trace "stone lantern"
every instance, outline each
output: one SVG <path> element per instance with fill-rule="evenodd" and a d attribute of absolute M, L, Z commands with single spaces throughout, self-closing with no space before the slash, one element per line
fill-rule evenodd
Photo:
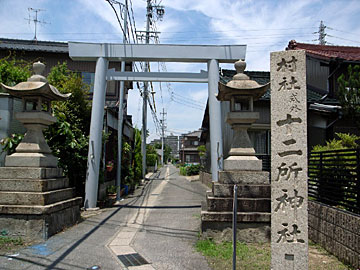
<path fill-rule="evenodd" d="M 46 67 L 39 62 L 33 64 L 34 75 L 29 78 L 26 82 L 22 82 L 13 87 L 1 85 L 10 95 L 21 98 L 23 103 L 23 110 L 15 115 L 16 119 L 23 123 L 27 130 L 26 134 L 12 155 L 6 156 L 5 167 L 0 167 L 0 228 L 7 231 L 9 236 L 32 240 L 38 240 L 45 239 L 69 226 L 77 223 L 80 217 L 80 206 L 82 201 L 82 197 L 74 197 L 74 188 L 69 186 L 69 179 L 63 175 L 63 170 L 57 167 L 57 158 L 52 155 L 51 151 L 44 138 L 42 131 L 57 120 L 51 114 L 51 101 L 65 101 L 71 94 L 62 94 L 41 75 Z"/>
<path fill-rule="evenodd" d="M 6 157 L 5 164 L 6 167 L 20 167 L 25 165 L 28 167 L 57 167 L 57 158 L 52 155 L 49 147 L 46 142 L 42 132 L 43 129 L 56 122 L 56 118 L 51 115 L 51 101 L 63 101 L 69 98 L 70 94 L 61 94 L 54 86 L 50 85 L 46 78 L 42 74 L 45 68 L 44 64 L 40 62 L 35 62 L 33 66 L 34 75 L 29 78 L 26 82 L 22 82 L 13 87 L 2 84 L 0 85 L 11 95 L 22 99 L 23 111 L 16 113 L 15 117 L 24 125 L 27 131 L 23 139 L 16 149 L 15 153 Z"/>
<path fill-rule="evenodd" d="M 234 132 L 234 136 L 229 153 L 229 157 L 224 161 L 224 171 L 235 170 L 251 170 L 262 171 L 262 162 L 255 155 L 255 151 L 251 142 L 247 131 L 255 121 L 259 119 L 259 113 L 253 111 L 253 102 L 260 98 L 269 88 L 270 84 L 260 85 L 256 82 L 250 79 L 244 72 L 246 65 L 245 61 L 240 60 L 235 63 L 235 67 L 237 74 L 233 76 L 233 79 L 226 84 L 219 83 L 219 92 L 216 98 L 221 101 L 230 101 L 230 111 L 227 115 L 225 121 L 230 124 Z"/>

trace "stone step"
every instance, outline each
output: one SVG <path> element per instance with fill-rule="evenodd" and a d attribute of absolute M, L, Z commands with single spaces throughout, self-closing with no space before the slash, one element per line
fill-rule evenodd
<path fill-rule="evenodd" d="M 51 204 L 69 199 L 73 197 L 74 189 L 72 188 L 65 188 L 65 189 L 43 192 L 18 192 L 0 191 L 0 205 L 46 205 Z"/>
<path fill-rule="evenodd" d="M 74 198 L 73 198 L 61 201 L 51 204 L 43 206 L 41 205 L 0 205 L 0 214 L 2 215 L 9 214 L 36 215 L 48 214 L 62 210 L 73 206 L 80 205 L 82 204 L 82 198 L 80 197 L 76 197 Z"/>
<path fill-rule="evenodd" d="M 239 198 L 237 204 L 238 208 L 238 212 L 265 212 L 271 213 L 271 198 Z M 233 198 L 227 198 L 215 197 L 207 196 L 207 211 L 214 211 L 218 212 L 227 211 L 232 211 L 233 207 Z"/>
<path fill-rule="evenodd" d="M 217 182 L 224 184 L 268 184 L 270 183 L 269 178 L 269 173 L 264 171 L 219 171 L 219 181 Z"/>
<path fill-rule="evenodd" d="M 239 198 L 270 198 L 271 196 L 271 185 L 269 184 L 260 184 L 256 185 L 237 185 L 238 189 L 237 188 L 237 193 Z M 212 190 L 214 197 L 233 197 L 234 192 L 234 185 L 230 184 L 226 184 L 214 183 L 213 184 Z"/>
<path fill-rule="evenodd" d="M 270 222 L 271 220 L 271 213 L 251 212 L 238 212 L 237 215 L 237 222 Z M 201 211 L 201 220 L 203 221 L 210 222 L 212 221 L 217 222 L 232 222 L 233 218 L 233 213 L 231 212 L 217 212 Z"/>
<path fill-rule="evenodd" d="M 43 179 L 62 178 L 63 176 L 63 170 L 60 168 L 47 168 L 43 167 L 39 168 L 31 167 L 0 167 L 0 179 Z"/>
<path fill-rule="evenodd" d="M 44 179 L 0 179 L 0 191 L 7 191 L 22 192 L 26 191 L 31 192 L 42 192 L 60 189 L 69 188 L 69 182 L 68 178 L 62 177 L 64 178 Z"/>

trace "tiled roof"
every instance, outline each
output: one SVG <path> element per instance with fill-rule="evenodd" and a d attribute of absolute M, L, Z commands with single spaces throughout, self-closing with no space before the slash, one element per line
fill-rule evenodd
<path fill-rule="evenodd" d="M 68 43 L 64 42 L 41 41 L 28 40 L 10 39 L 0 38 L 0 49 L 13 50 L 34 51 L 50 52 L 61 53 L 68 53 Z"/>
<path fill-rule="evenodd" d="M 194 131 L 186 134 L 183 134 L 183 136 L 190 137 L 198 137 L 199 138 L 201 134 L 201 132 L 199 129 L 198 131 Z"/>
<path fill-rule="evenodd" d="M 321 45 L 317 44 L 313 44 L 299 43 L 292 39 L 287 46 L 286 50 L 298 50 L 302 49 L 307 51 L 305 52 L 309 55 L 326 60 L 337 59 L 341 59 L 349 61 L 360 61 L 360 47 L 340 46 Z"/>

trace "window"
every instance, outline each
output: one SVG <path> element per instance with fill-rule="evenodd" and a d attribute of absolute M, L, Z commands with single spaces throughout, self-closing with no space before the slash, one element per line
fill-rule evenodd
<path fill-rule="evenodd" d="M 83 78 L 83 82 L 88 84 L 90 87 L 90 93 L 93 93 L 94 89 L 94 85 L 95 73 L 91 72 L 81 72 L 81 74 Z M 106 95 L 112 96 L 116 96 L 116 90 L 119 90 L 120 88 L 120 82 L 116 81 L 108 81 L 107 84 Z"/>
<path fill-rule="evenodd" d="M 186 155 L 186 161 L 187 163 L 191 162 L 191 155 Z"/>
<path fill-rule="evenodd" d="M 90 87 L 90 93 L 93 93 L 94 87 L 94 83 L 95 73 L 89 72 L 81 72 L 82 78 L 83 78 L 83 82 L 88 84 Z"/>

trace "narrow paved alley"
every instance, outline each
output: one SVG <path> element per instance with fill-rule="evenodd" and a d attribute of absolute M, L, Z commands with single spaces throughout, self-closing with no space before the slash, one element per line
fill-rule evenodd
<path fill-rule="evenodd" d="M 97 269 L 197 269 L 210 269 L 204 257 L 195 250 L 194 245 L 196 241 L 200 224 L 201 201 L 205 199 L 206 187 L 198 182 L 190 182 L 178 174 L 178 169 L 171 165 L 166 165 L 160 171 L 153 175 L 144 188 L 138 190 L 127 198 L 118 206 L 100 210 L 100 214 L 92 216 L 75 226 L 50 238 L 46 241 L 0 257 L 0 269 L 19 270 L 52 269 L 90 269 L 94 266 L 100 266 Z M 128 266 L 137 262 L 149 263 L 138 266 Z"/>

